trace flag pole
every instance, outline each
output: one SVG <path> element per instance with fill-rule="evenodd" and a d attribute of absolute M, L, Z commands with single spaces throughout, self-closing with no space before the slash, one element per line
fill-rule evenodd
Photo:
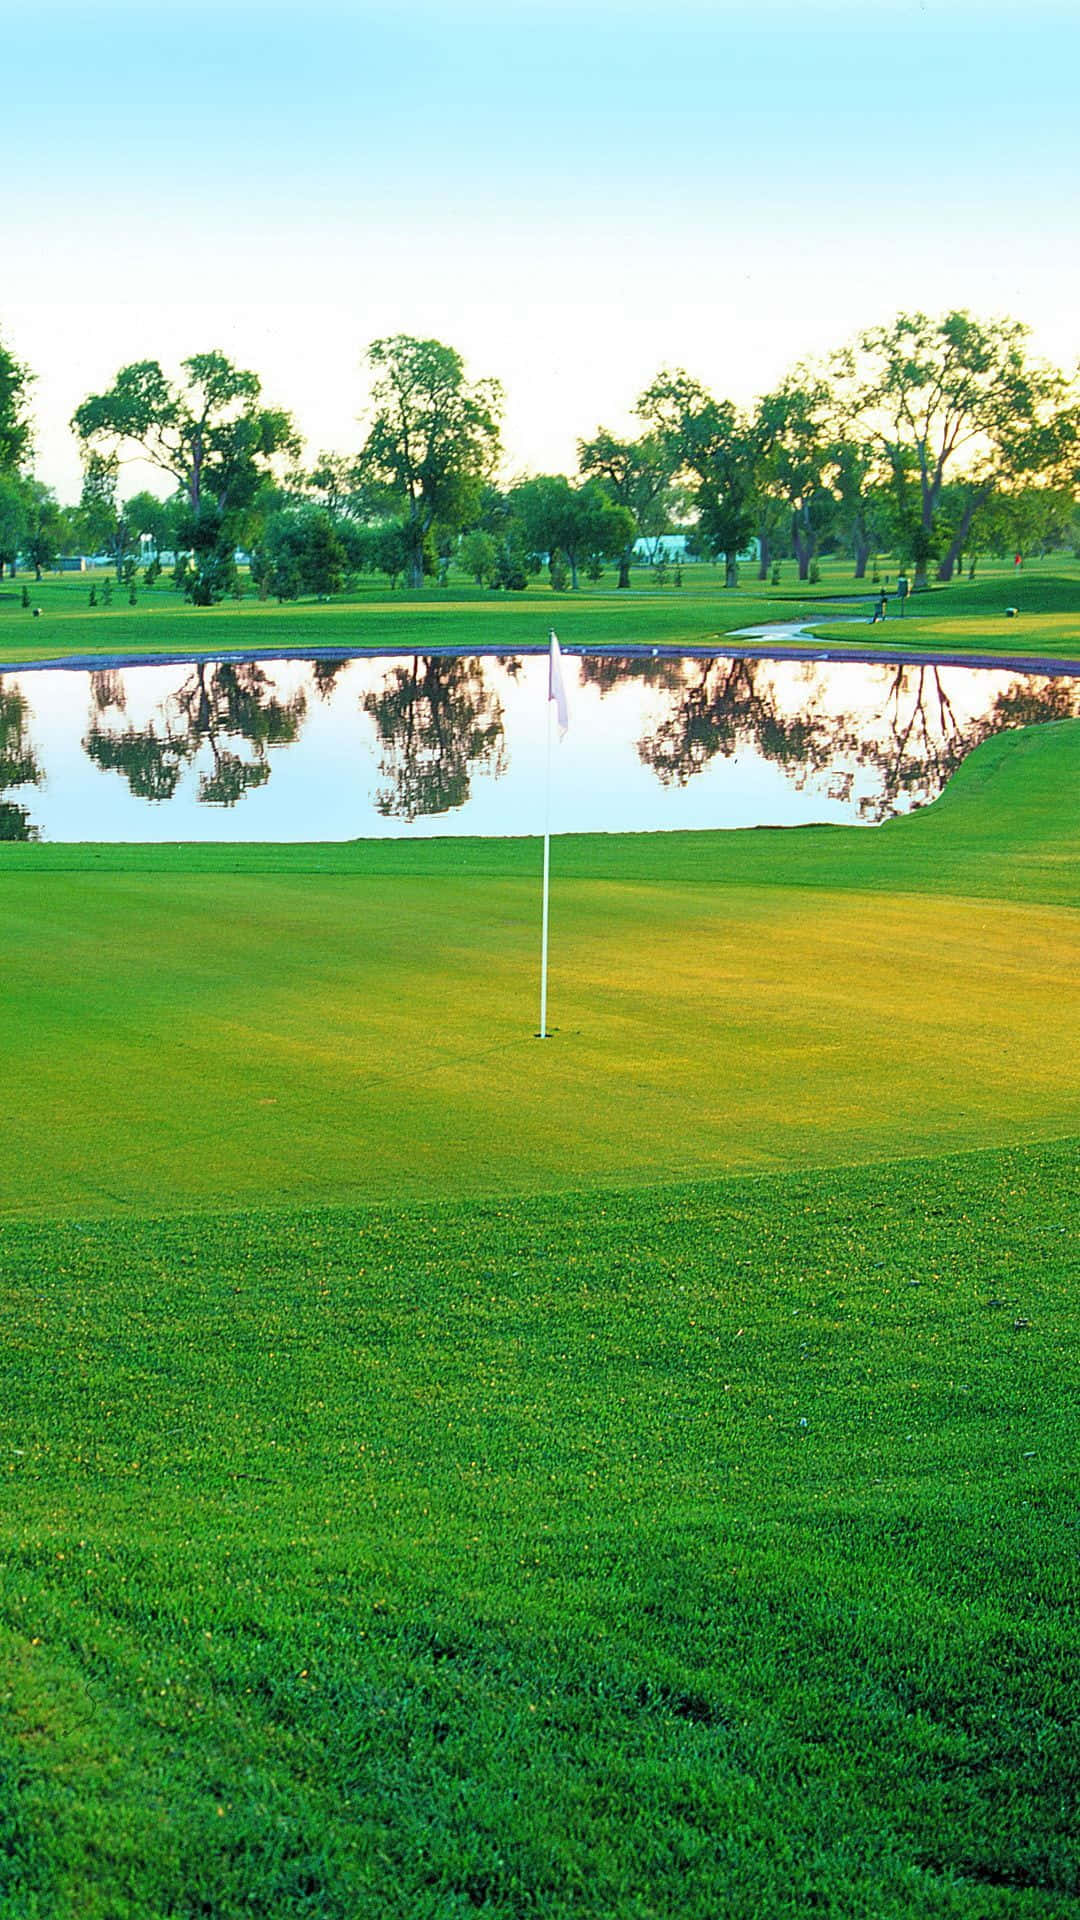
<path fill-rule="evenodd" d="M 552 737 L 552 701 L 550 697 L 546 703 L 547 721 L 544 840 L 543 847 L 542 930 L 540 1016 L 539 1038 L 547 1038 L 547 989 L 549 910 Z"/>
<path fill-rule="evenodd" d="M 559 644 L 553 630 L 549 637 L 547 708 L 547 729 L 543 871 L 540 1027 L 538 1037 L 547 1038 L 547 992 L 550 856 L 551 788 L 552 782 L 552 709 L 554 705 L 561 740 L 568 726 L 568 707 Z"/>

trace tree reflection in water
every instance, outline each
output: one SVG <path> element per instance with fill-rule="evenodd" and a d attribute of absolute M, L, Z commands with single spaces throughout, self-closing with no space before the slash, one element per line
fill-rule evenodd
<path fill-rule="evenodd" d="M 791 788 L 820 792 L 868 823 L 935 799 L 965 756 L 992 733 L 1080 713 L 1080 681 L 1042 676 L 993 677 L 927 664 L 852 666 L 739 658 L 659 657 L 642 650 L 632 655 L 584 654 L 575 661 L 581 684 L 603 700 L 636 683 L 649 717 L 635 750 L 664 789 L 685 789 L 714 762 L 746 749 L 780 769 Z M 120 773 L 135 796 L 155 803 L 171 800 L 185 775 L 197 769 L 196 798 L 204 805 L 232 807 L 271 776 L 270 750 L 298 740 L 311 704 L 340 695 L 340 715 L 357 714 L 345 659 L 313 662 L 303 689 L 285 698 L 274 685 L 272 662 L 204 663 L 178 668 L 183 682 L 137 724 L 131 716 L 137 682 L 110 670 L 90 675 L 90 713 L 83 746 L 97 767 Z M 373 800 L 378 816 L 407 820 L 449 813 L 467 804 L 474 775 L 502 776 L 509 766 L 500 693 L 524 671 L 520 657 L 476 658 L 416 655 L 375 666 L 379 689 L 359 696 L 361 711 L 373 722 L 379 785 Z M 3 799 L 6 787 L 44 783 L 27 731 L 29 713 L 23 695 L 0 685 L 0 838 L 34 838 L 26 808 Z"/>
<path fill-rule="evenodd" d="M 347 658 L 336 660 L 317 660 L 312 663 L 312 680 L 314 691 L 321 700 L 328 701 L 335 690 L 337 681 L 344 668 L 352 663 Z"/>
<path fill-rule="evenodd" d="M 461 807 L 469 799 L 472 775 L 481 769 L 499 778 L 506 770 L 503 708 L 496 694 L 485 686 L 483 661 L 458 658 L 413 656 L 410 665 L 392 668 L 381 692 L 364 695 L 361 708 L 374 722 L 381 751 L 378 771 L 387 784 L 374 796 L 378 814 L 412 821 L 421 816 L 439 814 Z"/>
<path fill-rule="evenodd" d="M 752 659 L 718 659 L 691 663 L 625 663 L 633 673 L 653 680 L 671 695 L 668 711 L 638 743 L 639 756 L 665 786 L 685 786 L 717 756 L 730 758 L 746 746 L 783 769 L 796 791 L 831 768 L 826 791 L 832 799 L 850 800 L 859 769 L 875 774 L 874 789 L 857 800 L 860 818 L 877 823 L 896 812 L 901 801 L 922 806 L 938 796 L 963 759 L 987 737 L 1007 729 L 1080 714 L 1080 687 L 1074 682 L 1045 677 L 1021 680 L 997 695 L 987 712 L 965 721 L 957 717 L 938 666 L 882 668 L 879 711 L 853 719 L 843 712 L 823 710 L 825 677 L 808 662 L 803 671 L 807 698 L 801 709 L 792 712 L 790 698 L 774 685 L 769 662 Z M 607 661 L 589 661 L 587 678 L 604 694 L 626 677 Z M 675 671 L 674 681 L 656 671 L 666 665 Z"/>
<path fill-rule="evenodd" d="M 28 807 L 2 797 L 8 790 L 28 785 L 42 785 L 43 775 L 28 733 L 28 703 L 20 690 L 5 685 L 0 678 L 0 841 L 30 841 L 38 839 L 38 828 L 31 822 Z"/>
<path fill-rule="evenodd" d="M 747 658 L 697 661 L 685 670 L 695 676 L 675 691 L 670 711 L 638 744 L 638 755 L 664 785 L 685 786 L 718 755 L 731 759 L 742 747 L 753 746 L 763 758 L 783 766 L 792 784 L 801 791 L 811 776 L 821 772 L 837 756 L 855 745 L 845 716 L 820 712 L 821 691 L 811 670 L 807 675 L 807 703 L 799 714 L 783 712 L 766 662 Z"/>
<path fill-rule="evenodd" d="M 926 805 L 938 797 L 963 760 L 984 740 L 1004 730 L 1070 717 L 1080 713 L 1080 684 L 1044 676 L 1016 682 L 996 695 L 989 710 L 966 721 L 958 719 L 937 666 L 896 667 L 889 678 L 880 730 L 860 737 L 856 758 L 861 766 L 874 768 L 879 780 L 877 790 L 859 800 L 860 817 L 877 824 L 897 811 L 902 797 L 912 806 Z"/>
<path fill-rule="evenodd" d="M 172 798 L 186 767 L 193 763 L 205 742 L 209 747 L 214 765 L 199 776 L 197 799 L 204 804 L 231 807 L 249 790 L 264 785 L 270 776 L 267 749 L 295 742 L 307 712 L 307 698 L 302 689 L 288 699 L 279 698 L 261 665 L 254 661 L 216 665 L 198 662 L 179 690 L 160 704 L 158 719 L 141 726 L 109 724 L 105 715 L 126 712 L 123 684 L 118 675 L 101 673 L 91 675 L 91 718 L 82 746 L 100 768 L 121 772 L 133 794 L 155 802 Z M 241 754 L 227 742 L 243 740 L 250 751 Z"/>

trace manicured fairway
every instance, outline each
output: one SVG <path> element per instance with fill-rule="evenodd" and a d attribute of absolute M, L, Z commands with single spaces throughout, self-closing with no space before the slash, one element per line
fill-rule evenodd
<path fill-rule="evenodd" d="M 8 1098 L 0 1141 L 0 1916 L 18 1920 L 526 1920 L 1080 1920 L 1075 1822 L 1080 1659 L 1075 1420 L 1079 1328 L 1074 1247 L 1079 722 L 989 739 L 932 808 L 883 828 L 557 840 L 550 1043 L 534 1039 L 539 859 L 528 841 L 221 848 L 0 846 L 0 1071 Z"/>
<path fill-rule="evenodd" d="M 77 575 L 26 583 L 40 618 L 20 605 L 21 587 L 7 581 L 0 590 L 0 662 L 43 661 L 71 656 L 328 647 L 412 651 L 438 646 L 519 648 L 544 644 L 548 627 L 555 624 L 566 647 L 705 646 L 744 626 L 808 620 L 838 645 L 888 650 L 897 646 L 1011 656 L 1080 658 L 1080 564 L 1057 555 L 1030 564 L 1018 578 L 1010 568 L 992 567 L 974 583 L 958 582 L 913 599 L 901 623 L 894 598 L 884 626 L 868 622 L 876 591 L 871 583 L 854 581 L 849 562 L 826 560 L 819 584 L 799 583 L 790 564 L 778 586 L 756 581 L 752 565 L 743 566 L 740 587 L 725 591 L 722 570 L 705 564 L 686 566 L 681 587 L 655 587 L 647 569 L 636 569 L 631 591 L 618 592 L 610 576 L 575 593 L 553 594 L 542 578 L 521 594 L 491 594 L 455 576 L 449 588 L 392 594 L 373 580 L 325 605 L 310 601 L 283 606 L 249 597 L 208 609 L 193 609 L 163 585 L 142 594 L 133 608 L 120 590 L 109 608 L 88 609 L 88 583 Z M 1019 618 L 1005 619 L 1009 605 L 1019 606 Z"/>

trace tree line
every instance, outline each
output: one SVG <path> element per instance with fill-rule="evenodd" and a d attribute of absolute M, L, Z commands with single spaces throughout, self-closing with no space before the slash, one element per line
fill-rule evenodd
<path fill-rule="evenodd" d="M 197 606 L 241 591 L 235 555 L 246 550 L 256 588 L 283 601 L 335 592 L 369 569 L 415 589 L 459 564 L 483 587 L 514 592 L 544 568 L 555 591 L 570 590 L 614 564 L 623 589 L 639 544 L 682 532 L 689 553 L 724 564 L 726 584 L 735 585 L 740 558 L 752 549 L 759 580 L 774 578 L 781 560 L 795 561 L 800 580 L 813 579 L 823 554 L 847 553 L 858 581 L 881 552 L 912 568 L 915 588 L 950 579 L 986 551 L 1047 549 L 1079 538 L 1080 400 L 1074 381 L 1032 356 L 1023 324 L 953 312 L 941 317 L 902 313 L 816 363 L 802 363 L 749 408 L 718 398 L 684 370 L 663 370 L 636 402 L 637 433 L 623 437 L 603 428 L 578 443 L 575 475 L 541 474 L 499 483 L 504 395 L 497 380 L 469 378 L 460 354 L 438 341 L 399 334 L 370 344 L 371 397 L 359 454 L 322 453 L 308 466 L 292 415 L 265 402 L 259 378 L 216 351 L 192 355 L 172 380 L 153 359 L 122 367 L 106 391 L 86 397 L 72 416 L 84 467 L 80 500 L 65 507 L 32 473 L 31 373 L 0 343 L 0 571 L 20 559 L 40 573 L 64 553 L 107 553 L 131 588 L 140 559 L 150 585 L 173 554 L 173 582 Z M 121 469 L 134 458 L 156 467 L 172 486 L 164 499 L 147 490 L 120 499 Z"/>

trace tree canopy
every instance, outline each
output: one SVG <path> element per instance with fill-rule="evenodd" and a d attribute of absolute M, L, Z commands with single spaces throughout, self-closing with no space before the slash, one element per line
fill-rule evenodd
<path fill-rule="evenodd" d="M 934 320 L 921 313 L 900 314 L 888 325 L 869 330 L 833 361 L 850 425 L 874 444 L 893 478 L 902 512 L 906 507 L 917 585 L 924 584 L 937 546 L 935 522 L 946 478 L 961 475 L 967 491 L 965 510 L 948 551 L 941 556 L 940 577 L 948 579 L 972 518 L 994 491 L 1018 483 L 1036 471 L 1045 454 L 1044 434 L 1051 416 L 1066 400 L 1066 384 L 1060 374 L 1031 360 L 1027 351 L 1027 328 L 1012 320 L 981 321 L 964 311 L 953 311 Z"/>
<path fill-rule="evenodd" d="M 18 362 L 0 338 L 0 473 L 18 471 L 30 449 L 31 423 L 28 407 L 28 392 L 32 377 L 25 366 Z"/>
<path fill-rule="evenodd" d="M 301 444 L 289 413 L 260 404 L 261 384 L 255 373 L 236 368 L 219 350 L 189 356 L 182 364 L 183 382 L 170 384 L 157 361 L 144 361 L 121 368 L 109 390 L 84 400 L 72 418 L 85 455 L 116 466 L 123 458 L 142 457 L 173 478 L 188 504 L 189 516 L 177 535 L 196 555 L 185 576 L 187 592 L 197 603 L 209 603 L 227 590 L 232 572 L 232 550 L 241 529 L 239 517 L 251 505 L 276 455 L 298 456 Z"/>
<path fill-rule="evenodd" d="M 500 384 L 494 380 L 466 381 L 462 357 L 453 349 L 433 339 L 418 339 L 401 334 L 372 342 L 366 356 L 375 374 L 370 425 L 357 468 L 361 478 L 384 485 L 402 520 L 407 544 L 409 586 L 422 586 L 424 541 L 436 523 L 454 533 L 478 514 L 483 483 L 497 462 L 503 398 Z"/>
<path fill-rule="evenodd" d="M 691 482 L 701 535 L 709 552 L 724 555 L 727 585 L 735 584 L 737 558 L 753 535 L 758 443 L 753 424 L 728 401 L 718 401 L 683 370 L 661 373 L 638 402 L 638 413 L 662 437 L 676 472 L 684 472 Z"/>

